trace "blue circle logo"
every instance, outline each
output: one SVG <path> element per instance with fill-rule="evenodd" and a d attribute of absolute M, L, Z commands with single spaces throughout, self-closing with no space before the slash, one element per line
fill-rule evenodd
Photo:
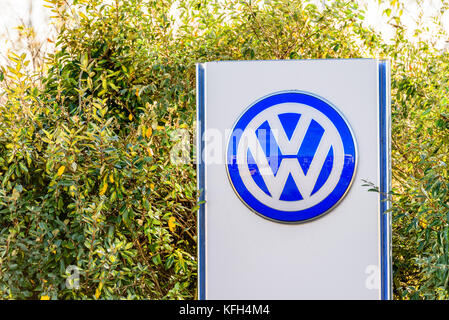
<path fill-rule="evenodd" d="M 227 148 L 227 169 L 230 180 L 238 196 L 251 210 L 268 219 L 280 222 L 293 223 L 305 222 L 325 214 L 338 204 L 348 191 L 355 175 L 356 165 L 356 147 L 355 140 L 349 125 L 336 108 L 323 99 L 312 94 L 298 91 L 287 91 L 273 94 L 263 98 L 251 105 L 237 121 L 232 131 Z"/>

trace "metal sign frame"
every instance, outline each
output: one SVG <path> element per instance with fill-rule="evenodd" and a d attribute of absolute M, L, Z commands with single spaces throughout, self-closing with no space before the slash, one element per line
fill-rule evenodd
<path fill-rule="evenodd" d="M 392 299 L 392 284 L 391 259 L 392 255 L 391 238 L 391 223 L 390 210 L 391 204 L 389 200 L 391 189 L 391 122 L 390 81 L 390 62 L 387 60 L 377 59 L 378 71 L 378 95 L 379 107 L 378 111 L 379 119 L 379 162 L 380 166 L 379 171 L 379 180 L 380 202 L 379 206 L 380 222 L 380 298 L 384 300 Z M 197 186 L 200 191 L 199 198 L 199 208 L 197 216 L 198 233 L 198 247 L 197 251 L 198 259 L 198 297 L 201 301 L 206 299 L 206 231 L 205 227 L 206 213 L 205 193 L 206 171 L 206 167 L 201 155 L 203 154 L 205 142 L 203 138 L 206 126 L 206 96 L 205 65 L 199 62 L 196 66 L 196 89 L 197 95 L 196 99 L 197 109 L 196 158 L 197 168 Z"/>

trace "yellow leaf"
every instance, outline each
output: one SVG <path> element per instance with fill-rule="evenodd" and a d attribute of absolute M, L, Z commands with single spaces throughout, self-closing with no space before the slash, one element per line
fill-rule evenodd
<path fill-rule="evenodd" d="M 75 196 L 75 193 L 77 189 L 76 188 L 74 185 L 71 185 L 69 188 L 69 193 L 71 196 Z"/>
<path fill-rule="evenodd" d="M 100 191 L 100 196 L 105 194 L 106 191 L 108 187 L 108 185 L 106 181 L 103 185 L 103 186 Z"/>
<path fill-rule="evenodd" d="M 78 13 L 83 19 L 88 20 L 88 19 L 85 14 L 83 14 L 80 10 Z"/>
<path fill-rule="evenodd" d="M 40 300 L 50 300 L 50 297 L 46 295 L 42 296 L 41 295 Z"/>
<path fill-rule="evenodd" d="M 98 299 L 101 294 L 101 293 L 103 286 L 103 282 L 100 282 L 98 288 L 97 288 L 95 293 L 95 297 Z"/>
<path fill-rule="evenodd" d="M 419 221 L 419 225 L 423 228 L 426 228 L 428 224 L 427 220 L 425 218 L 421 218 Z"/>
<path fill-rule="evenodd" d="M 56 177 L 57 175 L 57 177 L 61 176 L 64 172 L 65 170 L 65 166 L 61 166 L 58 170 Z"/>
<path fill-rule="evenodd" d="M 112 183 L 114 183 L 114 178 L 112 174 L 109 176 L 109 181 Z"/>
<path fill-rule="evenodd" d="M 148 127 L 146 131 L 146 137 L 149 138 L 152 134 L 152 128 L 150 127 Z"/>
<path fill-rule="evenodd" d="M 154 190 L 155 187 L 153 183 L 150 184 L 150 189 L 153 190 Z"/>
<path fill-rule="evenodd" d="M 175 225 L 176 220 L 174 216 L 171 216 L 168 221 L 168 225 L 171 232 L 174 232 L 176 228 L 176 223 Z"/>
<path fill-rule="evenodd" d="M 133 115 L 131 114 L 129 114 L 129 120 L 132 121 L 133 117 Z"/>

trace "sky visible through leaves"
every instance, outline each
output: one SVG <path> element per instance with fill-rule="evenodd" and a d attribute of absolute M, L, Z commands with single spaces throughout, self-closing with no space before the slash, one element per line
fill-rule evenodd
<path fill-rule="evenodd" d="M 47 51 L 51 51 L 52 45 L 46 41 L 54 36 L 54 31 L 50 23 L 50 16 L 49 9 L 44 7 L 46 1 L 42 0 L 0 0 L 0 33 L 0 63 L 4 62 L 9 50 L 12 50 L 21 52 L 24 48 L 25 44 L 18 40 L 18 30 L 14 29 L 19 25 L 24 24 L 32 25 L 36 34 L 37 39 L 43 46 L 42 50 Z M 431 39 L 433 29 L 431 21 L 432 17 L 436 14 L 441 6 L 441 1 L 437 0 L 426 0 L 422 1 L 414 0 L 408 0 L 408 4 L 402 18 L 403 23 L 408 27 L 408 36 L 413 39 L 414 30 L 418 27 L 419 12 L 423 12 L 422 20 L 425 25 L 429 26 L 429 30 L 425 35 Z M 382 14 L 387 6 L 383 4 L 379 5 L 378 1 L 370 0 L 357 0 L 361 5 L 366 7 L 366 23 L 372 26 L 382 34 L 387 42 L 393 35 L 394 29 L 388 22 L 388 17 Z M 443 14 L 442 20 L 443 26 L 448 33 L 449 31 L 449 10 Z M 443 39 L 439 39 L 435 45 L 438 49 L 445 49 L 449 46 Z M 319 6 L 323 6 L 323 3 L 328 5 L 332 1 L 314 0 Z"/>

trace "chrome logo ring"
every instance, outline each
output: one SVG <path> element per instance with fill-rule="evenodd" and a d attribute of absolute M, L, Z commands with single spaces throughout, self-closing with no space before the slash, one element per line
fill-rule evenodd
<path fill-rule="evenodd" d="M 257 101 L 247 108 L 235 124 L 228 141 L 227 152 L 227 170 L 230 181 L 238 197 L 253 211 L 265 218 L 275 221 L 289 223 L 300 223 L 322 216 L 336 206 L 348 192 L 355 175 L 357 160 L 356 142 L 349 124 L 338 110 L 329 102 L 313 94 L 299 91 L 282 91 L 267 96 Z"/>

